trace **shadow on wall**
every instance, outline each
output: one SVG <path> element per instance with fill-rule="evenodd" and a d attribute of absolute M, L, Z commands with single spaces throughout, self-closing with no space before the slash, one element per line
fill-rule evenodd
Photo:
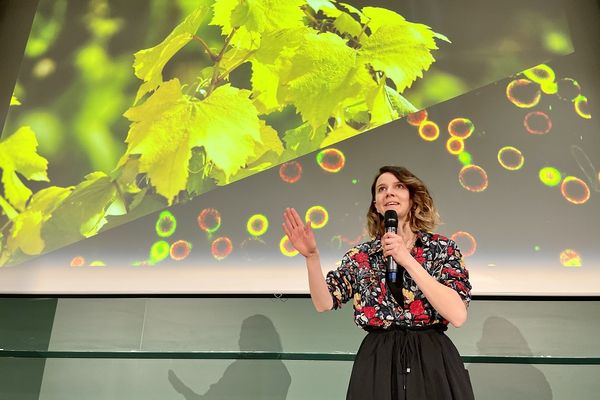
<path fill-rule="evenodd" d="M 222 378 L 210 386 L 209 390 L 203 395 L 196 393 L 188 386 L 180 380 L 173 370 L 168 371 L 168 378 L 173 388 L 187 400 L 209 399 L 266 399 L 273 400 L 286 398 L 291 381 L 290 374 L 281 360 L 237 360 L 228 366 Z M 280 337 L 271 320 L 263 315 L 254 315 L 244 320 L 241 327 L 239 343 L 240 351 L 283 352 Z"/>
<path fill-rule="evenodd" d="M 475 398 L 482 399 L 493 399 L 492 398 L 518 400 L 547 400 L 553 398 L 552 390 L 544 374 L 538 369 L 532 365 L 520 364 L 470 364 L 469 369 L 474 391 Z M 499 317 L 489 317 L 484 324 L 481 338 L 477 344 L 479 355 L 533 356 L 527 342 L 517 327 L 507 320 Z"/>

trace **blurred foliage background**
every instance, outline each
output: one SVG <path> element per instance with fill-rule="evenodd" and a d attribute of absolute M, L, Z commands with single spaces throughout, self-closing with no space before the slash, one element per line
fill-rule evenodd
<path fill-rule="evenodd" d="M 28 245 L 18 237 L 32 236 L 41 237 L 36 246 L 28 248 L 27 254 L 38 254 L 44 248 L 55 248 L 154 211 L 171 203 L 172 197 L 147 196 L 143 183 L 126 197 L 109 176 L 120 165 L 120 176 L 141 172 L 134 159 L 124 167 L 123 158 L 129 151 L 126 140 L 131 123 L 123 115 L 132 110 L 141 81 L 133 74 L 134 54 L 142 49 L 152 48 L 165 39 L 178 24 L 202 5 L 211 11 L 204 14 L 196 35 L 202 40 L 192 40 L 168 61 L 162 70 L 163 82 L 176 78 L 185 86 L 193 84 L 214 62 L 204 48 L 222 49 L 224 40 L 221 27 L 211 24 L 213 0 L 131 0 L 126 2 L 113 0 L 40 0 L 14 92 L 16 97 L 9 111 L 2 135 L 4 141 L 24 126 L 30 127 L 39 145 L 36 152 L 48 161 L 45 179 L 27 181 L 26 185 L 35 193 L 51 185 L 63 188 L 79 185 L 72 194 L 55 192 L 58 204 L 69 196 L 62 206 L 45 201 L 43 211 L 37 210 L 35 216 L 22 214 L 21 221 L 8 214 L 8 219 L 15 221 L 9 242 L 9 248 L 25 250 Z M 431 52 L 436 62 L 413 85 L 399 92 L 411 103 L 405 109 L 422 109 L 452 98 L 547 60 L 573 51 L 564 10 L 559 0 L 522 2 L 514 0 L 493 4 L 467 0 L 445 2 L 441 0 L 393 2 L 389 1 L 350 1 L 351 7 L 376 6 L 395 11 L 409 21 L 425 24 L 452 42 L 437 41 L 438 49 Z M 315 135 L 317 128 L 306 130 L 296 104 L 265 115 L 264 120 L 290 148 L 290 137 L 302 144 L 300 137 Z M 186 192 L 196 195 L 211 189 L 210 185 L 229 181 L 228 177 L 211 176 L 215 181 L 191 179 L 205 167 L 205 155 L 194 153 L 188 166 L 190 177 Z M 233 70 L 228 77 L 232 87 L 251 90 L 251 64 L 247 62 Z M 282 156 L 283 161 L 325 145 L 324 134 L 315 138 L 315 146 L 297 149 Z M 372 114 L 363 126 L 349 128 L 343 120 L 341 126 L 347 130 L 337 141 L 375 125 Z M 86 201 L 94 202 L 96 209 L 79 212 Z M 327 1 L 307 0 L 314 9 Z M 258 169 L 238 174 L 233 180 L 255 173 Z M 189 187 L 191 181 L 202 182 L 203 188 Z M 330 132 L 337 130 L 338 122 L 329 123 Z M 348 29 L 354 29 L 356 22 L 348 21 Z M 74 221 L 71 227 L 65 227 L 66 221 Z"/>
<path fill-rule="evenodd" d="M 131 0 L 126 2 L 102 0 L 73 1 L 63 0 L 40 0 L 14 95 L 24 104 L 10 109 L 3 134 L 3 138 L 27 124 L 36 132 L 39 143 L 39 153 L 49 160 L 48 174 L 55 185 L 66 186 L 80 182 L 84 175 L 92 171 L 110 172 L 126 149 L 124 141 L 129 123 L 122 115 L 132 103 L 140 81 L 132 74 L 133 53 L 157 44 L 199 4 L 199 0 Z M 433 1 L 374 1 L 367 4 L 393 9 L 409 20 L 426 24 L 449 38 L 453 44 L 444 44 L 435 52 L 436 62 L 404 95 L 419 109 L 444 101 L 557 55 L 568 54 L 572 49 L 567 23 L 559 2 L 546 1 L 487 3 L 461 0 L 455 2 Z M 177 76 L 182 82 L 191 81 L 210 60 L 203 54 L 199 45 L 191 43 L 173 58 L 164 68 L 164 80 Z M 210 25 L 204 20 L 198 33 L 210 46 L 219 47 L 222 41 L 219 27 Z M 293 127 L 299 125 L 298 117 L 292 109 L 271 118 L 271 125 Z M 230 78 L 237 87 L 247 85 L 250 69 L 248 65 Z M 358 7 L 368 5 L 363 1 L 349 1 Z"/>

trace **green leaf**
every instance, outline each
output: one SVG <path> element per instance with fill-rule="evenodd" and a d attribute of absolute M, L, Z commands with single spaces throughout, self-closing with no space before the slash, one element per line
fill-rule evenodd
<path fill-rule="evenodd" d="M 252 63 L 252 75 L 251 80 L 253 88 L 254 98 L 254 105 L 260 113 L 266 114 L 283 109 L 283 104 L 280 104 L 277 96 L 279 85 L 279 77 L 276 67 L 271 66 L 256 62 Z"/>
<path fill-rule="evenodd" d="M 279 100 L 279 90 L 281 82 L 286 82 L 294 63 L 294 57 L 298 49 L 304 42 L 307 35 L 317 33 L 312 29 L 303 27 L 296 29 L 287 29 L 264 34 L 261 41 L 261 46 L 250 58 L 252 65 L 252 75 L 251 79 L 254 102 L 260 113 L 267 114 L 282 109 L 286 105 Z"/>
<path fill-rule="evenodd" d="M 301 0 L 217 0 L 214 5 L 214 16 L 210 24 L 221 26 L 223 36 L 230 35 L 233 29 L 237 29 L 230 43 L 234 47 L 246 49 L 256 49 L 260 46 L 262 34 L 282 29 L 291 29 L 303 26 L 304 13 L 300 7 L 305 2 Z"/>
<path fill-rule="evenodd" d="M 351 126 L 360 125 L 366 128 L 370 124 L 371 116 L 369 112 L 369 108 L 365 102 L 361 102 L 349 106 L 344 109 L 343 118 L 344 122 L 349 123 Z"/>
<path fill-rule="evenodd" d="M 115 200 L 107 207 L 105 215 L 108 216 L 121 216 L 127 214 L 128 210 L 126 205 L 124 201 L 121 197 L 117 196 Z M 104 224 L 108 221 L 103 221 L 103 225 Z"/>
<path fill-rule="evenodd" d="M 119 166 L 116 170 L 111 173 L 115 180 L 119 186 L 121 191 L 126 193 L 135 194 L 140 192 L 141 190 L 137 182 L 137 178 L 139 174 L 139 159 L 129 158 L 123 165 Z"/>
<path fill-rule="evenodd" d="M 327 9 L 328 10 L 338 10 L 335 6 L 331 1 L 327 0 L 306 0 L 306 3 L 316 12 Z"/>
<path fill-rule="evenodd" d="M 345 9 L 347 13 L 352 14 L 353 14 L 357 17 L 361 24 L 365 25 L 368 21 L 368 19 L 360 10 L 353 6 L 347 3 L 338 3 L 341 7 Z"/>
<path fill-rule="evenodd" d="M 41 231 L 43 216 L 42 212 L 33 211 L 31 212 L 20 214 L 14 222 L 14 224 L 11 235 L 8 240 L 6 249 L 12 254 L 19 248 L 24 254 L 31 255 L 41 254 L 45 246 L 45 243 L 41 237 Z"/>
<path fill-rule="evenodd" d="M 133 64 L 135 75 L 144 81 L 137 93 L 134 104 L 138 102 L 145 94 L 156 89 L 162 82 L 162 71 L 167 62 L 183 47 L 192 39 L 203 19 L 207 8 L 204 4 L 192 13 L 180 24 L 157 46 L 139 51 L 134 54 L 135 60 Z"/>
<path fill-rule="evenodd" d="M 205 99 L 201 101 L 181 94 L 181 86 L 177 78 L 165 83 L 142 105 L 130 109 L 124 114 L 132 123 L 127 139 L 128 149 L 121 161 L 122 165 L 132 154 L 139 154 L 139 170 L 147 175 L 157 192 L 166 198 L 169 205 L 180 191 L 186 189 L 189 173 L 188 166 L 191 156 L 191 149 L 195 147 L 204 148 L 207 163 L 211 163 L 223 171 L 227 179 L 245 165 L 254 152 L 255 143 L 260 140 L 260 127 L 256 109 L 249 98 L 250 92 L 225 85 L 217 88 Z"/>
<path fill-rule="evenodd" d="M 223 35 L 229 35 L 233 28 L 239 28 L 250 33 L 260 33 L 272 31 L 280 29 L 288 29 L 303 26 L 302 20 L 305 15 L 299 6 L 306 4 L 301 0 L 217 0 L 214 5 L 214 17 L 210 24 L 222 26 Z"/>
<path fill-rule="evenodd" d="M 42 236 L 46 243 L 46 250 L 54 249 L 94 235 L 99 231 L 106 222 L 106 215 L 108 207 L 115 201 L 117 194 L 116 188 L 110 177 L 102 172 L 94 172 L 87 175 L 84 181 L 77 185 L 73 191 L 62 201 L 42 228 Z"/>
<path fill-rule="evenodd" d="M 320 127 L 315 129 L 309 123 L 304 123 L 298 127 L 286 131 L 283 136 L 283 140 L 286 145 L 286 153 L 284 157 L 281 157 L 285 160 L 296 158 L 319 148 L 320 143 L 325 139 L 326 129 L 326 124 Z"/>
<path fill-rule="evenodd" d="M 434 59 L 430 51 L 437 48 L 434 38 L 436 34 L 427 26 L 406 21 L 403 17 L 392 11 L 380 8 L 366 7 L 361 11 L 370 19 L 368 25 L 372 33 L 367 37 L 363 36 L 360 41 L 361 45 L 359 52 L 360 61 L 371 66 L 377 71 L 383 71 L 395 84 L 398 92 L 402 93 L 405 88 L 410 87 L 415 78 L 422 77 L 422 72 L 428 69 Z"/>
<path fill-rule="evenodd" d="M 218 185 L 222 185 L 239 180 L 265 170 L 281 162 L 280 157 L 284 151 L 283 144 L 279 137 L 277 132 L 271 127 L 267 125 L 264 121 L 260 120 L 260 130 L 261 138 L 260 142 L 256 144 L 253 156 L 249 158 L 247 167 L 240 170 L 230 178 L 226 177 L 222 170 L 214 169 L 210 172 L 210 177 L 214 179 Z"/>
<path fill-rule="evenodd" d="M 20 101 L 13 95 L 12 95 L 10 103 L 10 106 L 17 105 L 21 105 Z"/>
<path fill-rule="evenodd" d="M 41 236 L 41 230 L 44 223 L 50 218 L 52 213 L 71 192 L 72 188 L 65 188 L 53 186 L 41 190 L 32 196 L 27 208 L 15 218 L 12 230 L 7 242 L 6 248 L 11 254 L 20 249 L 24 254 L 31 255 L 36 255 L 41 253 L 45 247 L 45 242 Z"/>
<path fill-rule="evenodd" d="M 250 91 L 237 89 L 228 84 L 217 88 L 209 97 L 199 102 L 194 102 L 195 120 L 200 130 L 200 134 L 194 137 L 191 146 L 204 147 L 208 161 L 224 172 L 226 177 L 233 175 L 243 166 L 254 153 L 254 147 L 261 137 L 259 121 L 257 111 L 249 97 Z"/>
<path fill-rule="evenodd" d="M 64 187 L 51 186 L 51 187 L 46 188 L 39 191 L 33 195 L 27 209 L 23 212 L 38 211 L 49 217 L 54 211 L 73 190 L 73 187 L 62 188 Z"/>
<path fill-rule="evenodd" d="M 129 147 L 120 162 L 121 166 L 128 160 L 130 155 L 139 153 L 139 173 L 146 173 L 157 192 L 166 198 L 169 204 L 178 193 L 185 188 L 188 176 L 188 163 L 191 156 L 191 135 L 200 129 L 193 119 L 193 106 L 190 100 L 181 93 L 181 85 L 177 79 L 173 79 L 162 84 L 143 104 L 131 108 L 123 115 L 132 122 L 126 141 Z"/>
<path fill-rule="evenodd" d="M 0 208 L 2 209 L 9 220 L 13 220 L 19 215 L 18 211 L 16 211 L 12 205 L 5 200 L 4 197 L 0 196 Z M 0 233 L 1 235 L 1 230 Z"/>
<path fill-rule="evenodd" d="M 348 14 L 342 13 L 334 20 L 334 27 L 340 32 L 349 34 L 354 37 L 358 37 L 362 31 L 362 27 L 360 23 L 353 18 Z"/>
<path fill-rule="evenodd" d="M 358 9 L 350 4 L 346 3 L 338 3 L 342 6 L 349 12 L 356 14 L 356 15 L 361 17 L 361 21 L 364 16 L 362 12 Z"/>
<path fill-rule="evenodd" d="M 250 56 L 254 53 L 255 50 L 248 50 L 234 47 L 224 53 L 218 65 L 220 78 L 229 79 L 229 73 L 244 63 L 248 61 Z"/>
<path fill-rule="evenodd" d="M 144 202 L 143 201 L 148 197 L 147 194 L 148 188 L 143 188 L 140 192 L 135 194 L 133 197 L 133 199 L 130 204 L 130 209 L 133 211 L 138 211 L 137 207 Z M 132 220 L 136 219 L 134 217 L 135 213 L 129 212 L 131 213 L 126 214 L 126 216 L 131 217 L 131 221 Z M 155 195 L 156 198 L 158 198 L 162 199 L 162 197 Z M 140 214 L 140 217 L 144 215 L 145 214 Z M 154 210 L 157 210 L 161 207 L 159 207 Z M 162 208 L 162 203 L 161 206 Z"/>
<path fill-rule="evenodd" d="M 276 153 L 277 155 L 281 155 L 284 149 L 283 144 L 279 136 L 277 131 L 270 126 L 266 124 L 263 120 L 260 120 L 260 143 L 256 145 L 254 155 L 251 160 L 251 162 L 255 161 L 261 157 L 266 153 L 270 151 Z"/>
<path fill-rule="evenodd" d="M 385 88 L 385 92 L 387 99 L 389 103 L 395 111 L 395 118 L 401 118 L 411 113 L 417 112 L 418 108 L 392 88 L 386 85 Z"/>
<path fill-rule="evenodd" d="M 235 1 L 226 0 L 224 1 L 217 2 L 213 5 L 214 11 L 214 16 L 209 25 L 214 25 L 221 26 L 222 35 L 229 37 L 232 33 L 234 28 L 231 23 L 231 14 L 237 4 Z M 237 29 L 231 38 L 229 43 L 232 47 L 240 49 L 251 50 L 257 49 L 260 45 L 261 39 L 261 34 L 257 32 L 251 32 L 244 26 L 238 27 L 240 28 L 234 27 Z"/>
<path fill-rule="evenodd" d="M 278 161 L 284 150 L 283 143 L 279 137 L 278 132 L 274 129 L 266 124 L 263 120 L 260 120 L 260 133 L 261 135 L 260 142 L 256 144 L 253 156 L 248 159 L 248 170 L 252 171 L 251 174 L 259 172 L 273 165 Z"/>
<path fill-rule="evenodd" d="M 248 31 L 262 33 L 281 29 L 290 29 L 302 26 L 304 14 L 300 6 L 306 3 L 302 0 L 288 0 L 284 1 L 278 0 L 241 0 L 231 14 L 231 22 L 233 26 L 238 27 L 244 26 Z"/>
<path fill-rule="evenodd" d="M 412 104 L 392 88 L 385 84 L 385 79 L 381 79 L 380 84 L 376 91 L 370 93 L 367 97 L 367 103 L 371 115 L 370 122 L 370 128 L 381 125 L 402 117 L 412 112 L 416 112 L 418 110 Z"/>
<path fill-rule="evenodd" d="M 437 39 L 439 39 L 448 43 L 452 43 L 450 39 L 446 36 L 440 33 L 434 32 L 434 37 Z"/>
<path fill-rule="evenodd" d="M 356 64 L 356 52 L 345 44 L 343 39 L 332 33 L 315 34 L 309 33 L 293 60 L 293 65 L 287 81 L 281 89 L 281 95 L 286 102 L 293 103 L 301 114 L 303 119 L 316 128 L 326 123 L 330 116 L 338 113 L 345 105 L 364 99 L 365 92 L 375 88 L 376 84 L 364 66 Z"/>
<path fill-rule="evenodd" d="M 221 26 L 223 35 L 226 36 L 230 34 L 235 26 L 232 25 L 231 17 L 233 12 L 239 4 L 241 2 L 238 0 L 216 0 L 213 6 L 213 17 L 209 24 L 212 25 Z"/>
<path fill-rule="evenodd" d="M 4 194 L 8 201 L 18 210 L 23 210 L 27 201 L 32 194 L 31 190 L 27 188 L 16 174 L 17 172 L 29 180 L 42 181 L 48 181 L 47 172 L 47 167 L 48 161 L 37 153 L 37 149 L 38 143 L 34 132 L 30 127 L 26 126 L 20 128 L 12 135 L 0 142 L 0 169 L 2 169 L 2 182 L 4 186 Z"/>
<path fill-rule="evenodd" d="M 357 135 L 361 133 L 361 131 L 355 129 L 344 123 L 342 123 L 332 131 L 331 130 L 325 139 L 320 143 L 320 147 L 326 147 Z"/>
<path fill-rule="evenodd" d="M 371 117 L 370 120 L 370 127 L 378 126 L 386 123 L 398 118 L 397 114 L 388 100 L 386 90 L 385 79 L 381 79 L 380 83 L 376 91 L 373 91 L 367 98 L 367 102 Z"/>
<path fill-rule="evenodd" d="M 193 149 L 192 155 L 190 159 L 188 168 L 189 170 L 189 175 L 186 187 L 186 190 L 192 197 L 197 196 L 207 191 L 208 184 L 207 182 L 205 170 L 206 164 L 206 158 L 204 152 L 196 149 Z"/>

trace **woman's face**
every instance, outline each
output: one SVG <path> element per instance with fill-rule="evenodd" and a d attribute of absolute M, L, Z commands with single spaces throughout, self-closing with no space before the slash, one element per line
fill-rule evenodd
<path fill-rule="evenodd" d="M 405 221 L 411 206 L 410 194 L 408 188 L 396 178 L 396 176 L 391 173 L 387 172 L 379 176 L 376 181 L 375 190 L 375 206 L 378 212 L 383 215 L 388 210 L 394 210 L 397 212 L 399 220 Z"/>

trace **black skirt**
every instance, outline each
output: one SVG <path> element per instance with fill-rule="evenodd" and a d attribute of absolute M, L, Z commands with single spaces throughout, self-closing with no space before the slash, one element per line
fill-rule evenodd
<path fill-rule="evenodd" d="M 445 325 L 415 329 L 371 330 L 364 339 L 358 351 L 353 367 L 347 394 L 347 400 L 472 400 L 474 397 L 468 372 L 465 368 L 456 347 L 444 333 Z"/>

